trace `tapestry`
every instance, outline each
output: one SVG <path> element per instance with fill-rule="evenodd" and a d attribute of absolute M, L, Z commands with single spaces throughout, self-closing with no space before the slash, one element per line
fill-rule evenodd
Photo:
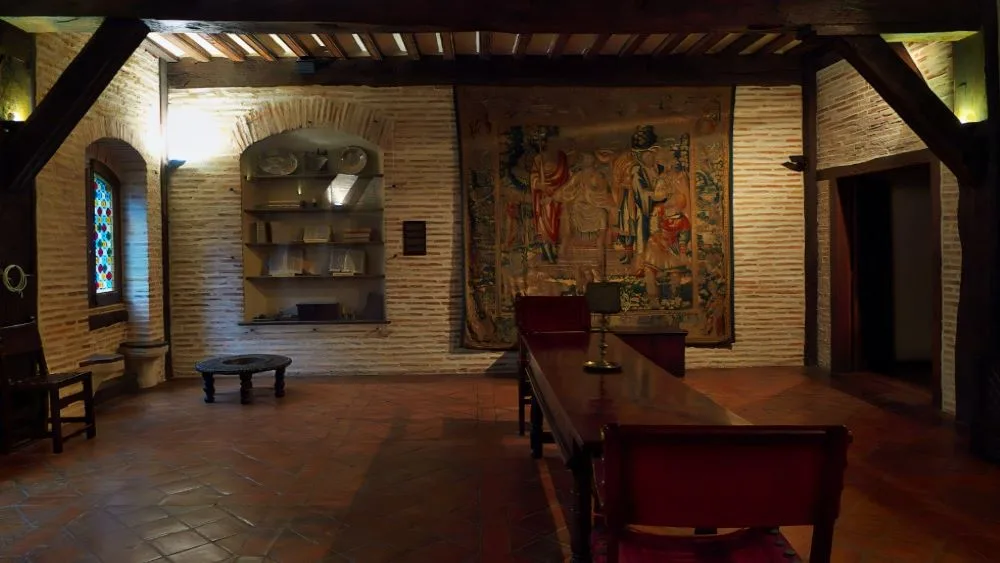
<path fill-rule="evenodd" d="M 509 349 L 517 342 L 512 306 L 516 295 L 583 295 L 588 282 L 604 280 L 621 282 L 623 312 L 613 317 L 612 326 L 669 326 L 687 329 L 689 344 L 722 345 L 733 340 L 731 209 L 732 88 L 567 88 L 459 87 L 456 92 L 465 220 L 465 300 L 464 347 L 480 349 Z"/>

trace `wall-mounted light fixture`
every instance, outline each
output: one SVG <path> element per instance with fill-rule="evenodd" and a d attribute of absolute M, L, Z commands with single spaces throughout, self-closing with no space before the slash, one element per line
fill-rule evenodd
<path fill-rule="evenodd" d="M 803 155 L 790 155 L 788 161 L 781 164 L 786 168 L 795 172 L 804 172 L 807 167 L 807 158 Z"/>

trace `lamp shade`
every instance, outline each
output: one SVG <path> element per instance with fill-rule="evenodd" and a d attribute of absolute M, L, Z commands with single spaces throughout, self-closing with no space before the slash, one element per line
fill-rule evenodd
<path fill-rule="evenodd" d="M 590 311 L 599 314 L 613 314 L 621 312 L 621 284 L 617 282 L 590 282 L 587 286 L 585 295 Z"/>

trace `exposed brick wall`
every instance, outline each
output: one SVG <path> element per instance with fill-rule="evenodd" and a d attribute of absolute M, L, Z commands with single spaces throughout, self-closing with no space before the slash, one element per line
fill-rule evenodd
<path fill-rule="evenodd" d="M 347 374 L 513 371 L 510 355 L 465 351 L 458 347 L 462 316 L 461 253 L 462 235 L 458 151 L 452 89 L 447 87 L 380 88 L 334 87 L 174 90 L 170 95 L 171 131 L 190 126 L 202 145 L 216 148 L 187 163 L 171 177 L 170 204 L 172 343 L 176 376 L 193 375 L 193 362 L 211 354 L 259 351 L 286 354 L 296 359 L 289 371 L 300 373 Z M 387 314 L 392 324 L 380 329 L 339 326 L 242 328 L 241 203 L 239 151 L 262 133 L 333 122 L 331 106 L 367 107 L 392 121 L 391 140 L 383 146 L 385 179 L 386 191 L 386 256 L 401 254 L 401 222 L 407 218 L 428 221 L 428 256 L 391 258 L 386 264 Z M 797 87 L 780 88 L 740 88 L 737 93 L 734 150 L 734 202 L 737 342 L 731 350 L 689 349 L 690 365 L 801 365 L 804 335 L 802 177 L 779 166 L 788 155 L 801 153 L 800 91 Z M 246 126 L 248 114 L 256 125 Z"/>
<path fill-rule="evenodd" d="M 75 369 L 81 360 L 94 353 L 112 353 L 127 339 L 163 339 L 160 191 L 159 180 L 160 146 L 158 61 L 141 49 L 134 54 L 37 177 L 37 223 L 39 283 L 39 323 L 49 367 L 53 371 Z M 125 239 L 126 267 L 126 304 L 99 309 L 88 308 L 87 229 L 85 171 L 88 156 L 104 161 L 114 170 L 123 183 L 124 228 L 131 238 Z M 84 34 L 40 34 L 36 36 L 37 55 L 36 66 L 37 96 L 40 101 L 89 37 Z M 90 313 L 128 307 L 131 321 L 90 332 L 87 319 Z M 127 142 L 135 151 L 121 149 Z"/>
<path fill-rule="evenodd" d="M 862 77 L 847 62 L 841 61 L 822 70 L 818 75 L 818 165 L 819 169 L 862 163 L 876 158 L 927 148 L 924 144 Z M 944 411 L 954 412 L 954 349 L 961 262 L 961 251 L 957 226 L 958 185 L 954 175 L 942 166 L 941 186 L 942 302 L 942 401 Z M 820 275 L 818 313 L 818 338 L 820 366 L 830 367 L 829 216 L 829 184 L 821 182 L 819 187 Z M 930 87 L 951 108 L 955 89 L 951 44 L 943 42 L 907 44 L 907 48 Z"/>

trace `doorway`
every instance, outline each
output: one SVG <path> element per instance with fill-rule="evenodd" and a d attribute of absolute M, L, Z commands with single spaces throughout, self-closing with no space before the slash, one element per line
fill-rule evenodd
<path fill-rule="evenodd" d="M 940 266 L 940 170 L 934 161 L 840 177 L 833 183 L 831 207 L 831 289 L 833 305 L 832 361 L 834 373 L 872 372 L 899 378 L 930 389 L 937 402 L 940 392 L 941 277 Z"/>

